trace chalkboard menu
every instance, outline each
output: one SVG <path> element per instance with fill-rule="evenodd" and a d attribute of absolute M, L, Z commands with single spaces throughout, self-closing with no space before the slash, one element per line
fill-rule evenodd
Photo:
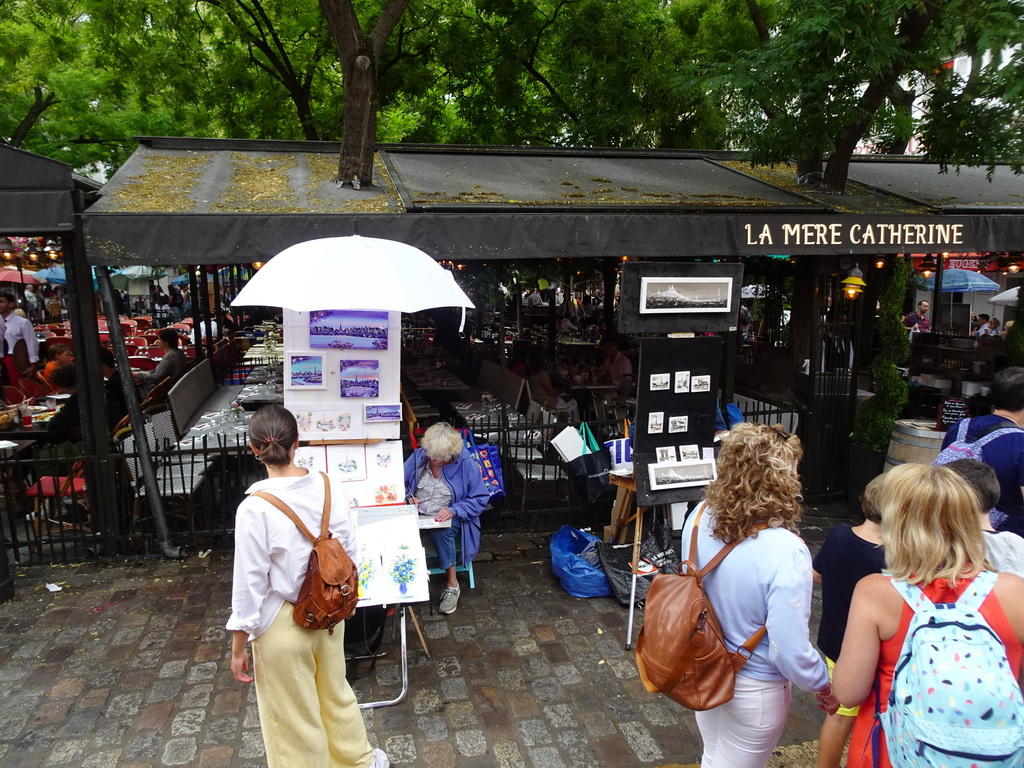
<path fill-rule="evenodd" d="M 970 416 L 967 400 L 961 397 L 951 397 L 945 399 L 941 404 L 939 410 L 939 417 L 937 425 L 937 429 L 944 430 L 961 419 Z"/>

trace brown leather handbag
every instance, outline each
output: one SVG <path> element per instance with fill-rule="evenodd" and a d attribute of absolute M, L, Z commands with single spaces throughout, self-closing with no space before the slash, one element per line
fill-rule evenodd
<path fill-rule="evenodd" d="M 714 708 L 731 700 L 734 694 L 735 675 L 744 665 L 767 631 L 763 625 L 736 651 L 729 650 L 714 610 L 704 590 L 702 579 L 732 551 L 737 542 L 728 543 L 701 571 L 696 568 L 698 528 L 704 509 L 703 504 L 694 522 L 688 559 L 680 564 L 678 574 L 660 574 L 654 578 L 645 599 L 644 624 L 636 642 L 636 660 L 641 679 L 648 691 L 662 693 L 687 708 L 698 711 Z"/>
<path fill-rule="evenodd" d="M 326 629 L 331 635 L 335 626 L 352 615 L 358 601 L 358 575 L 357 568 L 339 540 L 334 538 L 329 530 L 331 503 L 331 491 L 328 476 L 321 472 L 325 486 L 325 495 L 320 536 L 314 537 L 290 507 L 273 495 L 262 491 L 251 494 L 269 502 L 289 517 L 300 530 L 313 544 L 306 571 L 293 612 L 293 620 L 302 627 L 313 630 Z"/>

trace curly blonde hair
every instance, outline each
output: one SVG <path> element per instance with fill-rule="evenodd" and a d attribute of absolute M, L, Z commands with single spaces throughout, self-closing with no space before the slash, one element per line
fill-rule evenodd
<path fill-rule="evenodd" d="M 714 514 L 713 536 L 724 542 L 740 542 L 749 537 L 756 537 L 760 524 L 765 523 L 769 527 L 784 527 L 796 534 L 796 524 L 802 513 L 802 494 L 797 465 L 803 453 L 799 439 L 778 425 L 771 427 L 755 423 L 742 423 L 735 426 L 724 441 L 717 462 L 718 477 L 707 488 L 706 499 Z"/>

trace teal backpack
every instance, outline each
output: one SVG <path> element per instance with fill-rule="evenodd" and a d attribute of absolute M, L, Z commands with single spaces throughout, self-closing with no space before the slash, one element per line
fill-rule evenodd
<path fill-rule="evenodd" d="M 955 603 L 935 604 L 916 586 L 887 577 L 914 612 L 894 673 L 887 710 L 879 716 L 886 736 L 891 765 L 895 768 L 1006 768 L 1024 766 L 1024 706 L 1020 687 L 1008 661 L 1004 645 L 981 614 L 980 607 L 996 582 L 996 573 L 983 570 Z"/>

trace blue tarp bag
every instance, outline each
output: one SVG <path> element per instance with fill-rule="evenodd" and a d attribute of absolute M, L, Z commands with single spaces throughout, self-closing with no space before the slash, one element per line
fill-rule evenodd
<path fill-rule="evenodd" d="M 582 598 L 611 596 L 612 592 L 607 578 L 601 567 L 592 564 L 579 555 L 591 542 L 598 541 L 598 537 L 564 524 L 552 538 L 550 546 L 553 573 L 558 577 L 563 588 L 571 595 Z"/>

